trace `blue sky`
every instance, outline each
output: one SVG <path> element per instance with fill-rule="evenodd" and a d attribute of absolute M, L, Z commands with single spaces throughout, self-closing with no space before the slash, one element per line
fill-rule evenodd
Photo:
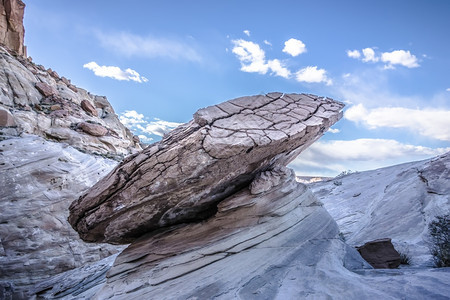
<path fill-rule="evenodd" d="M 311 93 L 346 102 L 344 118 L 291 164 L 298 174 L 332 176 L 349 169 L 360 171 L 433 156 L 450 150 L 450 17 L 450 1 L 166 1 L 75 1 L 41 0 L 25 2 L 25 43 L 34 62 L 57 71 L 60 75 L 71 79 L 74 84 L 93 93 L 106 96 L 124 122 L 147 142 L 157 141 L 163 133 L 180 123 L 189 121 L 197 109 L 237 97 L 277 91 L 284 92 Z"/>

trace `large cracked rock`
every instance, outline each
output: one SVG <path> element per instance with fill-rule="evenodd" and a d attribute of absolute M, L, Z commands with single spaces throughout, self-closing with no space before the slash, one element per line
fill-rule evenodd
<path fill-rule="evenodd" d="M 23 21 L 25 5 L 21 0 L 0 0 L 0 44 L 5 45 L 9 49 L 13 51 L 17 55 L 26 57 L 26 48 L 24 45 L 24 38 L 25 30 L 23 25 Z"/>
<path fill-rule="evenodd" d="M 271 94 L 238 98 L 213 106 L 201 109 L 194 114 L 194 120 L 177 128 L 166 136 L 163 140 L 128 158 L 80 198 L 71 205 L 69 221 L 84 240 L 92 242 L 127 243 L 132 241 L 146 233 L 163 227 L 205 219 L 215 213 L 219 202 L 250 184 L 258 173 L 281 166 L 285 166 L 303 150 L 315 141 L 333 124 L 342 116 L 343 104 L 333 100 L 312 95 L 271 93 Z"/>

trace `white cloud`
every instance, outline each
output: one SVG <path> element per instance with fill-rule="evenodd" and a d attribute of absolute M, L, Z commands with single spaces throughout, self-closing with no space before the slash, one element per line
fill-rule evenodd
<path fill-rule="evenodd" d="M 258 44 L 254 43 L 250 41 L 240 39 L 238 40 L 233 40 L 234 48 L 233 46 L 232 52 L 237 56 L 241 63 L 241 71 L 254 73 L 266 74 L 270 70 L 274 74 L 288 79 L 290 75 L 290 71 L 277 59 L 267 61 L 265 57 L 265 53 Z"/>
<path fill-rule="evenodd" d="M 273 45 L 268 41 L 266 40 L 262 41 L 264 42 L 264 44 L 271 46 Z"/>
<path fill-rule="evenodd" d="M 446 91 L 449 92 L 450 92 L 450 88 L 447 88 Z"/>
<path fill-rule="evenodd" d="M 238 40 L 233 40 L 234 48 L 233 46 L 232 52 L 237 56 L 241 63 L 241 70 L 245 72 L 254 72 L 262 74 L 266 74 L 268 70 L 268 66 L 265 60 L 265 52 L 261 49 L 259 45 L 250 41 L 240 39 Z"/>
<path fill-rule="evenodd" d="M 248 30 L 244 30 L 243 33 L 248 36 L 250 36 L 250 31 Z"/>
<path fill-rule="evenodd" d="M 432 148 L 401 143 L 395 140 L 387 139 L 358 139 L 345 141 L 343 140 L 323 141 L 319 141 L 313 144 L 289 165 L 299 174 L 308 175 L 335 176 L 341 172 L 347 170 L 362 171 L 384 167 L 405 162 L 429 158 L 450 151 L 450 148 Z"/>
<path fill-rule="evenodd" d="M 366 48 L 362 50 L 362 58 L 361 53 L 357 50 L 347 50 L 347 56 L 356 59 L 360 59 L 364 62 L 376 62 L 381 61 L 388 64 L 384 65 L 384 69 L 395 69 L 395 65 L 399 65 L 404 66 L 408 68 L 412 68 L 419 67 L 418 58 L 409 51 L 403 50 L 397 50 L 390 52 L 382 52 L 377 54 L 373 48 Z"/>
<path fill-rule="evenodd" d="M 294 57 L 299 55 L 307 51 L 305 44 L 300 40 L 299 40 L 292 38 L 290 39 L 284 43 L 285 45 L 284 49 L 282 51 L 289 54 Z"/>
<path fill-rule="evenodd" d="M 329 127 L 328 132 L 333 133 L 338 133 L 341 131 L 338 129 L 330 128 Z"/>
<path fill-rule="evenodd" d="M 347 50 L 347 53 L 348 57 L 354 58 L 357 59 L 361 57 L 361 53 L 357 50 Z"/>
<path fill-rule="evenodd" d="M 141 142 L 146 143 L 147 143 L 147 144 L 152 142 L 154 139 L 141 134 L 139 135 L 138 136 Z"/>
<path fill-rule="evenodd" d="M 362 52 L 364 57 L 362 59 L 363 62 L 376 62 L 380 59 L 379 58 L 375 56 L 375 51 L 371 48 L 364 48 L 366 49 L 362 49 Z"/>
<path fill-rule="evenodd" d="M 123 70 L 116 66 L 101 66 L 94 62 L 90 62 L 82 66 L 92 71 L 93 71 L 96 76 L 103 77 L 107 77 L 112 78 L 117 80 L 134 81 L 141 83 L 148 82 L 148 79 L 142 76 L 136 71 L 129 68 Z"/>
<path fill-rule="evenodd" d="M 170 122 L 161 120 L 155 117 L 154 121 L 152 121 L 145 125 L 145 127 L 141 128 L 143 132 L 144 132 L 148 134 L 157 135 L 162 137 L 165 134 L 169 132 L 175 128 L 183 124 L 183 123 Z"/>
<path fill-rule="evenodd" d="M 269 60 L 267 64 L 268 64 L 269 69 L 271 69 L 274 74 L 285 78 L 289 78 L 291 74 L 289 70 L 283 66 L 281 62 L 277 59 L 273 59 L 275 60 Z"/>
<path fill-rule="evenodd" d="M 360 122 L 367 126 L 369 129 L 373 129 L 381 127 L 398 128 L 404 128 L 415 132 L 421 135 L 443 141 L 450 141 L 450 110 L 426 109 L 413 109 L 401 107 L 380 107 L 372 109 L 366 109 L 362 103 L 349 108 L 344 115 L 345 118 L 351 121 Z"/>
<path fill-rule="evenodd" d="M 162 136 L 182 124 L 183 123 L 172 122 L 166 121 L 156 118 L 153 119 L 153 121 L 148 121 L 144 115 L 139 113 L 134 110 L 129 111 L 125 111 L 119 115 L 119 120 L 135 134 L 144 142 L 149 142 L 154 139 L 145 134 L 153 135 Z"/>
<path fill-rule="evenodd" d="M 141 36 L 125 32 L 119 32 L 105 33 L 98 31 L 96 35 L 103 47 L 105 48 L 126 56 L 135 56 L 155 58 L 156 57 L 165 57 L 173 59 L 184 59 L 197 62 L 201 61 L 201 57 L 193 47 L 189 44 L 178 40 L 165 38 L 158 38 L 147 36 Z"/>
<path fill-rule="evenodd" d="M 389 52 L 385 52 L 381 54 L 381 60 L 388 63 L 388 66 L 392 66 L 398 64 L 406 67 L 411 68 L 419 67 L 418 61 L 416 56 L 411 54 L 410 51 L 400 50 L 394 50 L 396 51 Z"/>
<path fill-rule="evenodd" d="M 332 80 L 327 77 L 326 74 L 326 70 L 322 69 L 317 69 L 317 66 L 309 66 L 299 70 L 296 74 L 296 80 L 300 82 L 317 83 L 321 82 L 325 82 L 328 86 L 332 84 Z"/>

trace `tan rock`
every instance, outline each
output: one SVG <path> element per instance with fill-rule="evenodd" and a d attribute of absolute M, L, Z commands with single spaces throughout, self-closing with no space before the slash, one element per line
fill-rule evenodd
<path fill-rule="evenodd" d="M 127 159 L 107 176 L 98 183 L 85 195 L 71 205 L 69 221 L 84 240 L 91 241 L 104 241 L 114 243 L 128 243 L 143 234 L 159 228 L 206 218 L 215 212 L 217 203 L 251 183 L 258 173 L 278 165 L 285 166 L 303 150 L 315 141 L 333 124 L 342 116 L 343 104 L 326 98 L 303 94 L 292 94 L 270 93 L 272 94 L 238 98 L 213 106 L 202 109 L 194 114 L 194 120 L 179 127 L 165 136 L 162 141 Z M 262 192 L 270 187 L 255 188 L 255 192 Z"/>
<path fill-rule="evenodd" d="M 79 128 L 85 132 L 93 136 L 98 136 L 98 137 L 106 135 L 108 131 L 109 130 L 101 125 L 85 122 L 81 122 L 83 123 L 78 124 L 78 128 Z"/>
<path fill-rule="evenodd" d="M 50 109 L 52 111 L 60 110 L 62 109 L 60 104 L 55 104 L 51 106 Z"/>
<path fill-rule="evenodd" d="M 35 86 L 36 88 L 43 96 L 48 97 L 59 94 L 58 93 L 57 90 L 53 87 L 43 82 L 37 82 Z"/>
<path fill-rule="evenodd" d="M 0 108 L 0 126 L 5 127 L 17 126 L 16 125 L 16 124 L 13 117 L 9 111 L 4 109 Z"/>
<path fill-rule="evenodd" d="M 23 20 L 25 5 L 21 0 L 0 0 L 0 43 L 5 46 L 16 54 L 20 56 L 26 57 L 26 48 L 24 45 L 24 36 L 25 30 L 23 24 Z"/>
<path fill-rule="evenodd" d="M 87 100 L 82 100 L 81 102 L 81 106 L 83 110 L 90 114 L 94 116 L 98 116 L 98 112 L 97 111 L 91 103 Z"/>

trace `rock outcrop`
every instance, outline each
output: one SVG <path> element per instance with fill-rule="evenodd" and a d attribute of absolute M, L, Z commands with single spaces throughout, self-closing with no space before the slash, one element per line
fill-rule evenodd
<path fill-rule="evenodd" d="M 361 246 L 356 248 L 361 255 L 370 265 L 376 269 L 392 269 L 396 268 L 400 265 L 401 261 L 400 255 L 395 249 L 391 242 L 391 239 L 385 238 L 387 239 L 380 239 L 368 242 Z"/>
<path fill-rule="evenodd" d="M 68 79 L 61 77 L 51 69 L 46 70 L 43 66 L 34 64 L 30 60 L 14 56 L 5 49 L 0 47 L 0 63 L 2 67 L 0 71 L 0 117 L 4 115 L 3 111 L 7 111 L 12 117 L 11 122 L 0 124 L 0 136 L 19 136 L 24 133 L 37 135 L 48 139 L 65 143 L 83 151 L 119 159 L 142 150 L 139 142 L 129 130 L 121 124 L 113 109 L 104 96 L 96 96 L 70 83 Z"/>
<path fill-rule="evenodd" d="M 26 52 L 26 48 L 24 45 L 24 38 L 25 30 L 23 25 L 23 21 L 25 5 L 21 0 L 0 0 L 0 45 L 3 45 L 17 55 L 25 57 L 27 56 Z"/>
<path fill-rule="evenodd" d="M 256 176 L 262 172 L 286 165 L 302 151 L 316 140 L 333 124 L 342 116 L 343 104 L 329 99 L 312 95 L 271 93 L 271 94 L 238 98 L 216 105 L 201 109 L 194 114 L 194 120 L 179 127 L 164 137 L 162 141 L 152 145 L 140 153 L 128 158 L 108 175 L 98 183 L 85 195 L 71 205 L 69 221 L 83 239 L 92 242 L 127 243 L 146 233 L 160 228 L 183 223 L 202 220 L 215 214 L 219 202 L 250 184 Z M 270 185 L 251 189 L 263 193 Z"/>
<path fill-rule="evenodd" d="M 111 170 L 118 163 L 115 161 L 83 153 L 66 144 L 51 142 L 36 136 L 29 135 L 0 141 L 0 282 L 7 283 L 16 296 L 23 294 L 34 284 L 50 276 L 99 260 L 120 250 L 120 248 L 106 244 L 88 244 L 83 242 L 67 222 L 69 204 Z"/>
<path fill-rule="evenodd" d="M 410 255 L 412 266 L 433 266 L 429 247 L 428 224 L 438 216 L 450 213 L 450 152 L 431 159 L 408 163 L 370 171 L 353 173 L 339 178 L 310 184 L 309 186 L 317 197 L 323 202 L 325 207 L 337 222 L 349 245 L 359 246 L 374 239 L 391 238 L 393 244 L 398 251 Z M 339 181 L 339 186 L 333 183 Z"/>

